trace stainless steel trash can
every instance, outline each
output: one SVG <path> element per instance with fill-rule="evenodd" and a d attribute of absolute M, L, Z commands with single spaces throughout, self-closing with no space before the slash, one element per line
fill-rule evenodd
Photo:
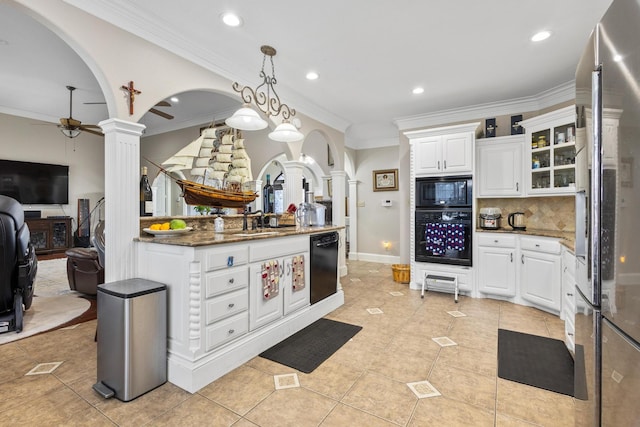
<path fill-rule="evenodd" d="M 166 310 L 167 296 L 166 285 L 145 279 L 136 278 L 99 285 L 97 291 L 97 382 L 92 388 L 105 398 L 114 396 L 123 401 L 129 401 L 165 383 L 167 379 L 167 337 Z"/>

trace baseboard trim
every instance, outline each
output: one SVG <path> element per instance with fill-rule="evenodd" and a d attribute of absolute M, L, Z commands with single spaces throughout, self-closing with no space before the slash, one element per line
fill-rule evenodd
<path fill-rule="evenodd" d="M 349 252 L 349 259 L 354 260 L 387 264 L 393 264 L 400 263 L 400 257 L 398 256 L 383 255 L 377 254 L 367 253 L 363 253 Z"/>

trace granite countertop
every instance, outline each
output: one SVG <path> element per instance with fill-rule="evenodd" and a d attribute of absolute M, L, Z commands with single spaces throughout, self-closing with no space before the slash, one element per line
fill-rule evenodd
<path fill-rule="evenodd" d="M 487 229 L 477 228 L 475 232 L 480 232 L 503 233 L 525 235 L 540 237 L 547 237 L 558 238 L 561 244 L 573 252 L 575 249 L 575 231 L 565 231 L 545 229 L 538 229 L 528 228 L 524 231 L 507 228 L 501 228 L 496 230 L 492 229 Z"/>
<path fill-rule="evenodd" d="M 345 228 L 341 226 L 305 227 L 297 227 L 267 228 L 255 230 L 229 229 L 221 233 L 208 230 L 192 230 L 182 234 L 155 236 L 143 231 L 140 232 L 140 237 L 135 239 L 136 241 L 181 246 L 203 246 L 232 243 L 298 235 L 311 234 L 315 234 L 339 230 Z"/>

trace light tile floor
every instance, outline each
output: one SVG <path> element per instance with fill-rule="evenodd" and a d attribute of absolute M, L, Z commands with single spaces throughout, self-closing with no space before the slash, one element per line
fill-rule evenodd
<path fill-rule="evenodd" d="M 310 375 L 257 357 L 192 395 L 168 383 L 128 403 L 102 399 L 91 388 L 96 379 L 95 321 L 84 323 L 73 329 L 58 330 L 0 346 L 0 425 L 165 426 L 368 426 L 574 426 L 573 398 L 497 378 L 497 329 L 502 328 L 563 339 L 563 324 L 557 317 L 538 310 L 493 300 L 462 297 L 457 305 L 451 295 L 430 292 L 421 300 L 420 293 L 393 281 L 390 266 L 350 260 L 348 276 L 341 279 L 345 293 L 345 304 L 326 317 L 363 326 L 357 335 Z M 25 375 L 39 364 L 62 362 L 53 372 L 39 375 Z M 456 344 L 442 347 L 431 339 L 444 336 Z M 419 399 L 414 391 L 430 394 L 430 386 L 441 395 Z M 281 380 L 294 387 L 275 389 Z M 370 315 L 370 308 L 378 308 L 383 313 Z M 296 374 L 300 386 L 296 386 L 291 374 Z"/>

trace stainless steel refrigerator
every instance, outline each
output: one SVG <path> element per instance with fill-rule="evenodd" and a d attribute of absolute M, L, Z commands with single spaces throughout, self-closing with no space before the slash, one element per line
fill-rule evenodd
<path fill-rule="evenodd" d="M 575 362 L 576 426 L 640 426 L 640 84 L 640 0 L 615 0 L 594 30 L 576 71 L 576 274 Z"/>

